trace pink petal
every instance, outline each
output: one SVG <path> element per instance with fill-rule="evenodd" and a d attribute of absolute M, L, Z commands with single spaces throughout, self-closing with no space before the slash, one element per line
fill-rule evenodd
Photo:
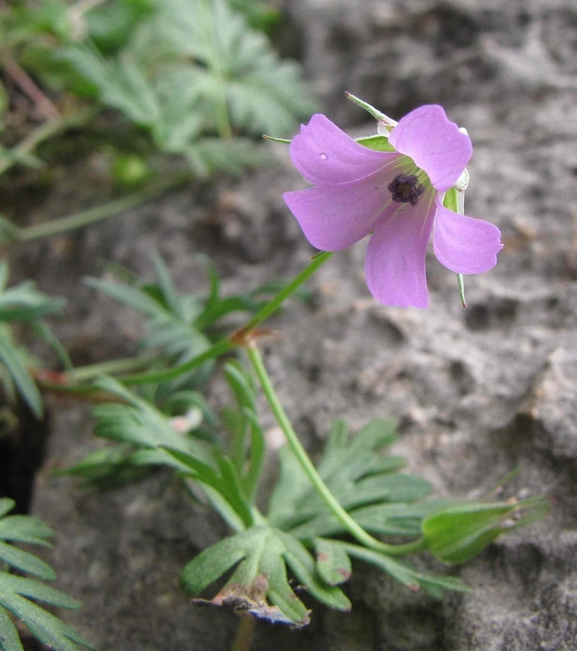
<path fill-rule="evenodd" d="M 317 114 L 312 117 L 308 125 L 302 125 L 300 133 L 291 141 L 290 154 L 293 163 L 302 176 L 312 183 L 325 187 L 337 187 L 359 181 L 376 172 L 394 158 L 398 158 L 398 154 L 394 153 L 379 152 L 368 149 L 357 143 L 323 115 Z"/>
<path fill-rule="evenodd" d="M 454 186 L 472 156 L 472 145 L 469 137 L 460 131 L 455 123 L 449 121 L 442 107 L 435 105 L 427 105 L 416 109 L 403 117 L 390 134 L 389 141 L 399 152 L 412 158 L 418 167 L 425 171 L 436 189 L 443 192 Z"/>
<path fill-rule="evenodd" d="M 373 230 L 378 219 L 391 200 L 391 194 L 387 186 L 397 170 L 392 165 L 392 169 L 379 172 L 358 183 L 342 188 L 326 188 L 318 186 L 304 190 L 285 193 L 283 197 L 287 205 L 298 221 L 308 241 L 317 248 L 327 251 L 337 251 L 348 247 L 362 239 Z"/>
<path fill-rule="evenodd" d="M 455 213 L 442 206 L 438 198 L 433 239 L 435 255 L 444 266 L 457 273 L 468 274 L 475 274 L 484 272 L 494 267 L 497 261 L 497 254 L 503 247 L 500 241 L 501 231 L 494 225 L 482 220 L 475 219 Z"/>
<path fill-rule="evenodd" d="M 394 306 L 426 308 L 428 304 L 428 293 L 425 268 L 425 258 L 435 213 L 435 194 L 431 189 L 421 197 L 416 207 L 406 204 L 392 204 L 388 215 L 381 219 L 369 243 L 365 264 L 365 271 L 368 287 L 374 297 L 383 304 Z"/>

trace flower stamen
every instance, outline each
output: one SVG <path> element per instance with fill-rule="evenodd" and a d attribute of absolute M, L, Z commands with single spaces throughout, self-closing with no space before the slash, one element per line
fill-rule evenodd
<path fill-rule="evenodd" d="M 423 186 L 416 175 L 398 174 L 391 182 L 387 187 L 387 188 L 391 193 L 393 201 L 401 203 L 409 203 L 413 206 L 416 206 L 419 196 L 426 190 Z"/>

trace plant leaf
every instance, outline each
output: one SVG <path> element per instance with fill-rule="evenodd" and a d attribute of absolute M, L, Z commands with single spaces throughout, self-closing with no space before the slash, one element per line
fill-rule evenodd
<path fill-rule="evenodd" d="M 24 651 L 20 641 L 18 632 L 11 620 L 7 612 L 4 608 L 0 607 L 0 651 Z"/>
<path fill-rule="evenodd" d="M 32 599 L 63 608 L 78 608 L 81 604 L 65 594 L 35 579 L 10 574 L 0 570 L 0 651 L 23 651 L 17 630 L 11 621 L 7 610 L 23 622 L 37 639 L 56 651 L 78 651 L 79 645 L 88 648 L 92 647 L 70 627 L 53 615 L 28 599 Z M 45 562 L 29 553 L 2 541 L 16 541 L 34 544 L 47 545 L 46 538 L 52 535 L 52 530 L 38 519 L 27 516 L 6 516 L 15 505 L 14 500 L 0 499 L 0 561 L 21 571 L 49 580 L 55 579 L 56 574 Z"/>
<path fill-rule="evenodd" d="M 224 587 L 209 603 L 215 605 L 232 607 L 239 611 L 246 611 L 258 617 L 299 627 L 309 623 L 308 611 L 295 594 L 287 579 L 285 562 L 308 591 L 328 605 L 343 610 L 350 609 L 350 602 L 338 588 L 328 586 L 322 583 L 315 573 L 314 560 L 298 540 L 286 533 L 277 531 L 266 526 L 256 526 L 219 542 L 201 553 L 187 565 L 181 577 L 181 584 L 189 596 L 197 595 L 231 568 L 236 568 Z"/>
<path fill-rule="evenodd" d="M 329 585 L 338 585 L 348 580 L 352 572 L 350 559 L 347 553 L 343 548 L 333 544 L 332 541 L 320 538 L 316 538 L 314 542 L 316 554 L 316 564 L 317 570 L 321 578 Z"/>
<path fill-rule="evenodd" d="M 43 412 L 43 403 L 42 398 L 38 389 L 28 370 L 20 352 L 14 346 L 10 332 L 6 327 L 0 329 L 0 361 L 5 367 L 10 377 L 22 395 L 23 398 L 38 419 L 42 418 Z"/>
<path fill-rule="evenodd" d="M 48 564 L 32 554 L 0 541 L 0 560 L 22 571 L 36 576 L 44 580 L 55 580 L 56 574 Z"/>
<path fill-rule="evenodd" d="M 384 554 L 356 545 L 334 541 L 334 545 L 342 547 L 349 555 L 381 568 L 395 579 L 412 590 L 418 590 L 421 586 L 434 597 L 439 598 L 443 590 L 449 590 L 461 592 L 470 592 L 470 588 L 460 579 L 456 577 L 435 576 L 420 572 L 404 561 L 400 561 Z"/>

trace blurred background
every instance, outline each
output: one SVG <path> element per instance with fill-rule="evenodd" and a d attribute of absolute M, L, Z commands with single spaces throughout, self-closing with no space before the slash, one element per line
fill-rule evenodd
<path fill-rule="evenodd" d="M 281 334 L 267 345 L 268 363 L 286 408 L 310 450 L 317 451 L 332 419 L 345 417 L 354 427 L 383 414 L 399 418 L 402 436 L 397 451 L 408 457 L 410 469 L 428 477 L 439 494 L 478 497 L 488 492 L 512 469 L 521 469 L 507 490 L 520 497 L 545 493 L 552 501 L 552 516 L 499 541 L 457 572 L 475 589 L 471 595 L 447 595 L 442 603 L 407 591 L 383 576 L 359 567 L 348 589 L 354 610 L 346 616 L 315 607 L 311 626 L 299 633 L 259 623 L 253 649 L 430 651 L 573 650 L 577 636 L 577 493 L 577 5 L 569 0 L 153 0 L 0 2 L 0 236 L 15 280 L 34 279 L 43 293 L 66 298 L 68 307 L 53 329 L 76 365 L 130 356 L 140 340 L 142 324 L 137 316 L 80 282 L 83 276 L 109 274 L 121 265 L 142 278 L 152 278 L 151 254 L 160 252 L 181 292 L 204 292 L 208 286 L 198 254 L 213 258 L 226 293 L 242 292 L 275 278 L 290 278 L 307 264 L 312 252 L 282 200 L 282 192 L 306 186 L 289 162 L 286 145 L 262 141 L 262 133 L 287 139 L 316 111 L 321 111 L 355 137 L 375 133 L 375 121 L 343 96 L 348 90 L 397 120 L 419 104 L 442 103 L 450 118 L 468 129 L 474 146 L 466 213 L 498 224 L 505 244 L 497 268 L 466 281 L 468 309 L 460 306 L 456 278 L 430 256 L 427 264 L 432 307 L 426 311 L 386 308 L 373 302 L 363 280 L 363 243 L 333 258 L 313 282 L 314 302 L 294 304 L 276 324 Z M 236 625 L 235 614 L 193 608 L 178 589 L 177 576 L 191 556 L 226 532 L 219 520 L 189 502 L 176 486 L 157 476 L 112 492 L 80 491 L 69 478 L 52 478 L 51 470 L 77 460 L 100 445 L 92 436 L 88 407 L 47 395 L 49 419 L 42 429 L 32 419 L 22 434 L 17 478 L 26 477 L 21 506 L 50 523 L 59 534 L 49 558 L 58 571 L 60 587 L 85 604 L 83 610 L 65 617 L 100 649 L 165 651 L 229 649 Z M 223 392 L 216 381 L 210 389 L 218 402 Z"/>

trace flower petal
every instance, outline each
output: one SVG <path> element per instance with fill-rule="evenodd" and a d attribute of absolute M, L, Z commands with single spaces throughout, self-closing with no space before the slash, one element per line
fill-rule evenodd
<path fill-rule="evenodd" d="M 456 124 L 448 120 L 443 108 L 437 105 L 427 105 L 416 109 L 403 117 L 390 134 L 389 141 L 399 152 L 412 158 L 417 165 L 427 173 L 433 186 L 442 193 L 455 185 L 466 166 L 472 154 L 472 146 L 470 138 L 459 130 Z"/>
<path fill-rule="evenodd" d="M 494 267 L 497 261 L 497 254 L 503 247 L 500 241 L 501 231 L 494 225 L 482 220 L 475 219 L 455 213 L 442 206 L 437 198 L 437 211 L 435 221 L 433 240 L 435 255 L 444 266 L 457 273 L 468 274 L 475 274 L 484 272 Z"/>
<path fill-rule="evenodd" d="M 368 247 L 365 265 L 366 278 L 369 289 L 374 297 L 383 304 L 394 306 L 426 308 L 428 304 L 428 293 L 425 268 L 425 258 L 435 213 L 435 194 L 431 189 L 420 198 L 416 207 L 407 204 L 392 204 L 388 214 L 380 220 Z"/>
<path fill-rule="evenodd" d="M 290 156 L 297 170 L 310 182 L 324 187 L 337 187 L 360 181 L 378 171 L 392 159 L 400 157 L 394 152 L 379 152 L 368 149 L 357 143 L 323 115 L 317 114 L 311 118 L 308 125 L 301 125 L 300 134 L 293 138 L 290 148 Z"/>
<path fill-rule="evenodd" d="M 324 188 L 318 186 L 304 190 L 285 193 L 283 197 L 288 207 L 297 219 L 307 239 L 313 246 L 326 251 L 337 251 L 348 247 L 362 239 L 372 231 L 387 205 L 391 203 L 391 194 L 387 186 L 397 170 L 394 168 L 376 173 L 364 180 L 345 188 Z"/>

